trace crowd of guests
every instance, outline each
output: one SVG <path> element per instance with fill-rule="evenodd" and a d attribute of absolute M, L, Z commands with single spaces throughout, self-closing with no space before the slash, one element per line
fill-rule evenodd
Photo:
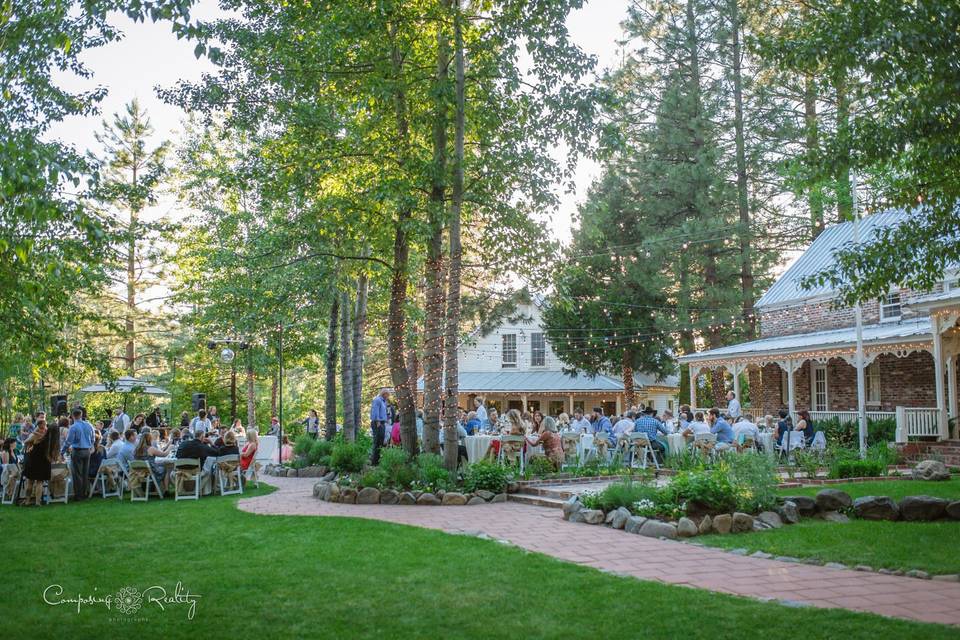
<path fill-rule="evenodd" d="M 173 468 L 163 463 L 163 459 L 198 459 L 204 472 L 211 474 L 213 459 L 236 454 L 244 477 L 254 463 L 259 445 L 258 429 L 244 427 L 238 418 L 228 428 L 222 425 L 214 407 L 208 411 L 201 409 L 192 418 L 184 412 L 180 428 L 168 428 L 158 409 L 148 415 L 138 414 L 132 418 L 121 408 L 93 425 L 83 407 L 77 407 L 67 416 L 59 416 L 54 424 L 48 424 L 46 412 L 40 411 L 33 418 L 17 415 L 0 449 L 0 462 L 3 466 L 3 481 L 13 477 L 22 478 L 23 490 L 15 493 L 23 497 L 22 505 L 41 505 L 46 484 L 51 482 L 54 464 L 69 463 L 74 502 L 88 499 L 97 488 L 93 483 L 104 460 L 116 460 L 124 474 L 134 459 L 148 462 L 157 485 L 165 494 L 170 484 Z"/>

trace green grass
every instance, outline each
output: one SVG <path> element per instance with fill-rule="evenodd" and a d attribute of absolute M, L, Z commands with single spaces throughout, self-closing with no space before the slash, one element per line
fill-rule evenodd
<path fill-rule="evenodd" d="M 239 638 L 558 638 L 717 637 L 866 638 L 956 638 L 956 629 L 836 610 L 787 607 L 685 588 L 622 578 L 476 538 L 353 518 L 259 516 L 238 511 L 232 497 L 178 503 L 168 500 L 137 504 L 97 500 L 80 504 L 29 509 L 9 507 L 0 508 L 0 531 L 6 533 L 8 555 L 3 570 L 6 589 L 0 610 L 5 635 L 14 638 Z M 62 584 L 67 593 L 113 593 L 126 585 L 139 589 L 155 584 L 171 589 L 178 581 L 200 598 L 194 620 L 187 620 L 185 608 L 147 606 L 132 617 L 98 608 L 44 605 L 40 594 L 50 583 Z M 577 544 L 590 545 L 586 534 Z"/>
<path fill-rule="evenodd" d="M 696 539 L 711 546 L 731 549 L 738 548 L 803 558 L 814 558 L 824 562 L 839 562 L 849 565 L 865 564 L 877 568 L 900 569 L 920 569 L 933 574 L 960 573 L 960 521 L 919 522 L 878 522 L 853 519 L 849 524 L 838 524 L 803 518 L 802 523 L 781 529 L 733 536 L 709 535 Z M 960 500 L 960 481 L 955 479 L 943 482 L 904 480 L 827 485 L 847 492 L 854 498 L 869 495 L 887 495 L 897 500 L 910 495 L 927 495 Z M 781 495 L 814 495 L 824 487 L 806 487 L 797 489 L 782 489 Z"/>

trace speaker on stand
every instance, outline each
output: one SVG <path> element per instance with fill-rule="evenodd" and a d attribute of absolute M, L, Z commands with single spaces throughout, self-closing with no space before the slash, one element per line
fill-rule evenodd
<path fill-rule="evenodd" d="M 67 403 L 68 399 L 67 395 L 51 395 L 50 400 L 51 414 L 52 418 L 58 418 L 61 416 L 66 416 L 68 412 Z"/>
<path fill-rule="evenodd" d="M 206 394 L 202 393 L 193 393 L 192 396 L 192 403 L 193 411 L 196 412 L 202 409 L 206 411 Z"/>

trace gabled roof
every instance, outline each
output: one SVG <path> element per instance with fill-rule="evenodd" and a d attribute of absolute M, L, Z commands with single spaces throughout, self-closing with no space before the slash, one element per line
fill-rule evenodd
<path fill-rule="evenodd" d="M 783 306 L 809 299 L 830 296 L 835 290 L 828 285 L 805 289 L 800 286 L 801 280 L 832 266 L 835 261 L 835 253 L 853 240 L 853 222 L 845 222 L 826 228 L 814 241 L 810 246 L 777 280 L 756 303 L 755 307 L 759 309 Z M 862 218 L 860 222 L 860 242 L 867 242 L 873 237 L 877 229 L 898 226 L 909 218 L 911 214 L 901 210 L 891 210 L 873 214 Z"/>

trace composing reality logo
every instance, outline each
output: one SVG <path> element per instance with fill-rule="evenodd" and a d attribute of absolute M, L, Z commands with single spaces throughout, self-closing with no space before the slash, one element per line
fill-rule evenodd
<path fill-rule="evenodd" d="M 141 609 L 142 603 L 142 594 L 134 588 L 129 586 L 123 588 L 117 592 L 114 602 L 115 608 L 122 613 L 132 615 Z"/>

